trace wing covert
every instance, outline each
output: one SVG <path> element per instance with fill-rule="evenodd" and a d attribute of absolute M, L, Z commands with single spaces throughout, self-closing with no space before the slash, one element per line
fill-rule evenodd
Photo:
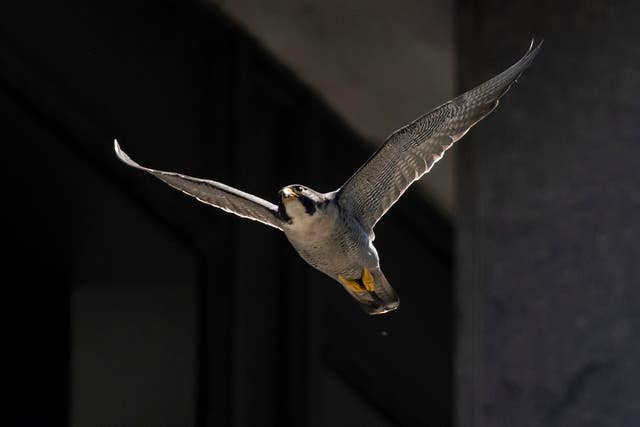
<path fill-rule="evenodd" d="M 276 205 L 250 194 L 218 182 L 196 178 L 176 173 L 156 170 L 144 167 L 133 161 L 120 147 L 116 139 L 114 142 L 114 149 L 120 160 L 130 166 L 147 172 L 169 185 L 202 202 L 247 219 L 255 220 L 282 230 L 281 221 L 278 216 L 278 209 Z"/>
<path fill-rule="evenodd" d="M 395 203 L 411 184 L 428 172 L 433 166 L 456 141 L 463 137 L 470 128 L 489 114 L 497 107 L 499 100 L 529 66 L 541 48 L 542 41 L 534 47 L 533 41 L 525 55 L 508 69 L 484 83 L 425 114 L 407 125 L 394 132 L 378 150 L 339 190 L 337 196 L 338 202 L 342 208 L 351 211 L 367 229 L 371 229 L 391 206 Z"/>

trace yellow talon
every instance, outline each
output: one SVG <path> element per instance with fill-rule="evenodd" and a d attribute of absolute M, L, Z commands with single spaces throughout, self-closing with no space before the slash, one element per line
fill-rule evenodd
<path fill-rule="evenodd" d="M 367 268 L 364 268 L 361 279 L 357 280 L 346 279 L 343 275 L 338 275 L 339 281 L 346 287 L 350 289 L 355 292 L 362 292 L 366 291 L 373 292 L 375 288 L 375 283 L 373 277 Z"/>
<path fill-rule="evenodd" d="M 341 275 L 338 275 L 338 278 L 341 283 L 355 292 L 361 292 L 365 290 L 357 281 L 348 279 Z"/>
<path fill-rule="evenodd" d="M 367 268 L 364 268 L 363 271 L 362 278 L 362 282 L 367 291 L 372 292 L 375 290 L 375 283 L 373 277 Z"/>

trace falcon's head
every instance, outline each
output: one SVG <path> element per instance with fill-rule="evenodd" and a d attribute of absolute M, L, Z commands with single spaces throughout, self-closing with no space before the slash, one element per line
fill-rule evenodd
<path fill-rule="evenodd" d="M 290 223 L 296 222 L 296 219 L 301 219 L 311 217 L 316 213 L 318 209 L 322 209 L 326 204 L 328 200 L 324 195 L 302 185 L 294 184 L 282 188 L 279 192 L 279 201 L 278 203 L 279 213 L 282 219 Z"/>

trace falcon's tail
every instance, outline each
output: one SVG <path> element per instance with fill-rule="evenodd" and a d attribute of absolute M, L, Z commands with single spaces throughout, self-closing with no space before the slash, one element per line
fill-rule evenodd
<path fill-rule="evenodd" d="M 364 284 L 361 289 L 355 289 L 350 286 L 344 286 L 347 291 L 358 301 L 365 312 L 371 315 L 383 314 L 396 309 L 399 305 L 400 301 L 398 295 L 388 282 L 380 268 L 369 269 L 370 276 L 367 280 L 365 273 L 360 281 Z M 371 279 L 373 279 L 373 283 L 369 284 Z M 371 288 L 374 290 L 369 290 Z"/>

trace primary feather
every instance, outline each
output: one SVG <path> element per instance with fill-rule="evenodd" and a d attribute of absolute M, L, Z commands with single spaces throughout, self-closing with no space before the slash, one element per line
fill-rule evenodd
<path fill-rule="evenodd" d="M 278 215 L 278 206 L 253 195 L 239 190 L 219 182 L 196 178 L 177 173 L 156 170 L 144 167 L 132 160 L 120 147 L 116 139 L 114 141 L 114 149 L 118 157 L 129 166 L 139 169 L 151 174 L 169 185 L 202 202 L 235 214 L 241 217 L 261 222 L 278 229 L 282 229 L 282 222 Z"/>
<path fill-rule="evenodd" d="M 534 48 L 532 43 L 528 51 L 521 59 L 505 71 L 486 82 L 427 113 L 393 133 L 373 156 L 342 186 L 337 195 L 340 206 L 355 215 L 366 228 L 372 229 L 378 221 L 406 190 L 414 182 L 428 172 L 443 155 L 445 151 L 466 134 L 469 129 L 489 114 L 497 107 L 499 100 L 519 77 L 529 66 L 542 47 L 542 41 Z"/>

